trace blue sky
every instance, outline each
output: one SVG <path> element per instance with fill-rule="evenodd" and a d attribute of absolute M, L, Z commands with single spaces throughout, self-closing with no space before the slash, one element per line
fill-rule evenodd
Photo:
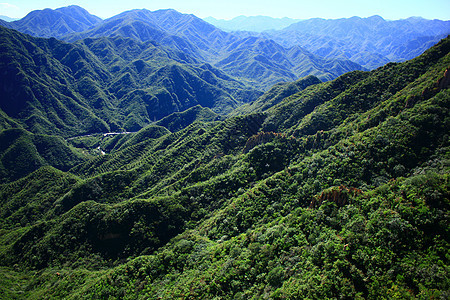
<path fill-rule="evenodd" d="M 137 8 L 145 8 L 153 11 L 166 8 L 173 8 L 184 13 L 191 13 L 202 18 L 210 16 L 220 19 L 229 19 L 241 15 L 251 16 L 262 15 L 277 17 L 287 17 L 299 19 L 318 17 L 330 19 L 343 18 L 355 16 L 366 17 L 377 14 L 384 18 L 393 20 L 406 18 L 412 16 L 419 16 L 429 19 L 435 19 L 450 20 L 450 0 L 329 0 L 229 0 L 225 1 L 209 0 L 136 0 L 115 1 L 110 0 L 4 0 L 0 4 L 0 14 L 16 18 L 20 18 L 33 10 L 48 8 L 56 8 L 74 4 L 85 8 L 91 13 L 103 18 L 107 18 L 126 10 Z"/>

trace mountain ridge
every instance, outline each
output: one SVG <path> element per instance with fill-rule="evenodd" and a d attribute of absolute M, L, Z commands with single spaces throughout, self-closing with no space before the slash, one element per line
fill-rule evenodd
<path fill-rule="evenodd" d="M 191 56 L 219 67 L 224 66 L 224 60 L 228 60 L 228 66 L 225 70 L 231 75 L 245 80 L 265 90 L 275 82 L 292 80 L 307 75 L 311 72 L 326 80 L 334 78 L 341 74 L 342 70 L 337 69 L 339 72 L 329 72 L 322 67 L 323 63 L 337 64 L 337 62 L 325 60 L 326 62 L 311 54 L 301 57 L 302 62 L 311 69 L 304 72 L 296 70 L 295 66 L 300 58 L 293 55 L 288 55 L 289 49 L 284 49 L 280 46 L 268 48 L 258 48 L 259 44 L 250 45 L 253 49 L 247 47 L 245 55 L 240 52 L 236 45 L 248 44 L 245 39 L 240 39 L 231 34 L 222 31 L 192 15 L 185 15 L 172 10 L 161 10 L 153 12 L 146 10 L 130 10 L 106 20 L 104 24 L 97 27 L 88 32 L 78 34 L 68 38 L 69 42 L 84 37 L 112 36 L 117 34 L 134 38 L 142 41 L 153 40 L 165 46 L 182 51 Z M 280 66 L 273 60 L 280 55 L 289 61 L 287 65 Z M 358 65 L 347 62 L 343 68 L 347 71 L 362 68 Z M 243 54 L 248 66 L 241 66 L 240 58 Z M 257 60 L 254 56 L 264 53 L 264 60 Z M 127 32 L 123 30 L 122 24 L 126 24 Z M 275 42 L 267 39 L 266 44 Z M 140 34 L 137 28 L 141 28 L 139 31 L 147 34 Z M 179 37 L 183 37 L 183 41 L 179 41 Z M 173 23 L 173 19 L 178 20 Z"/>
<path fill-rule="evenodd" d="M 8 16 L 0 15 L 0 20 L 8 22 L 10 22 L 15 21 L 20 19 L 17 18 L 12 18 Z"/>
<path fill-rule="evenodd" d="M 273 83 L 298 79 L 306 75 L 313 74 L 318 76 L 325 80 L 333 79 L 345 72 L 364 68 L 350 61 L 343 63 L 329 59 L 324 59 L 312 54 L 297 56 L 289 54 L 289 49 L 274 50 L 276 48 L 257 49 L 258 44 L 253 45 L 253 49 L 249 49 L 245 55 L 249 63 L 245 66 L 240 66 L 241 61 L 230 59 L 241 55 L 228 46 L 243 39 L 237 36 L 223 31 L 195 16 L 180 13 L 172 9 L 153 11 L 154 12 L 142 8 L 123 12 L 106 20 L 102 20 L 93 25 L 88 23 L 88 28 L 72 28 L 64 35 L 57 31 L 53 35 L 50 30 L 59 26 L 47 27 L 45 36 L 53 36 L 71 42 L 81 39 L 120 36 L 132 38 L 142 42 L 154 41 L 163 46 L 182 53 L 195 59 L 217 67 L 219 62 L 225 59 L 231 60 L 228 69 L 229 74 L 249 83 L 262 90 L 267 90 Z M 10 27 L 29 33 L 34 33 L 27 28 L 27 23 L 23 20 L 24 25 L 20 27 L 11 25 Z M 287 65 L 281 66 L 277 64 L 276 59 L 280 55 L 289 61 Z M 61 9 L 70 18 L 75 19 L 81 14 L 69 15 L 72 9 Z M 335 67 L 331 72 L 326 71 L 332 65 L 341 65 L 340 69 Z M 265 51 L 263 60 L 254 57 L 261 54 Z M 59 14 L 58 9 L 47 13 Z M 43 11 L 39 11 L 32 14 L 42 15 Z M 83 14 L 83 18 L 79 22 L 86 22 Z M 267 43 L 274 43 L 267 39 Z"/>
<path fill-rule="evenodd" d="M 142 44 L 132 39 L 116 38 L 87 39 L 74 44 L 69 44 L 53 39 L 33 38 L 10 29 L 0 28 L 2 55 L 0 62 L 4 70 L 0 87 L 3 96 L 0 102 L 0 107 L 5 114 L 17 120 L 27 129 L 37 133 L 55 133 L 67 136 L 72 136 L 98 132 L 118 131 L 121 127 L 127 131 L 134 131 L 175 111 L 184 110 L 200 103 L 205 107 L 209 107 L 223 114 L 236 107 L 242 102 L 254 100 L 261 93 L 248 87 L 209 65 L 193 65 L 184 61 L 185 57 L 152 43 Z M 4 122 L 11 123 L 7 117 Z"/>
<path fill-rule="evenodd" d="M 230 36 L 229 50 L 216 46 L 228 43 L 217 39 L 222 33 L 207 25 L 198 45 L 162 29 L 157 23 L 168 22 L 189 36 L 202 31 L 203 21 L 168 10 L 159 12 L 152 22 L 149 11 L 136 10 L 145 21 L 118 18 L 120 25 L 112 31 L 131 35 L 87 37 L 70 43 L 53 38 L 38 38 L 0 26 L 0 296 L 10 299 L 306 299 L 422 299 L 449 298 L 450 198 L 450 35 L 410 61 L 389 63 L 369 71 L 354 70 L 346 73 L 350 60 L 325 60 L 300 46 L 284 47 L 274 40 L 242 33 Z M 276 83 L 283 75 L 290 81 L 278 82 L 265 92 L 245 76 Z M 161 33 L 160 42 L 149 39 L 144 42 L 130 36 L 141 33 L 148 37 Z M 323 68 L 343 75 L 322 82 Z M 360 58 L 374 57 L 374 53 L 360 53 Z M 292 70 L 309 75 L 298 79 Z M 368 22 L 384 22 L 376 16 Z M 246 72 L 239 78 L 229 73 Z M 176 23 L 185 18 L 193 24 Z M 189 46 L 191 54 L 179 50 Z M 203 57 L 221 58 L 208 62 Z"/>
<path fill-rule="evenodd" d="M 275 18 L 267 16 L 237 16 L 232 19 L 228 20 L 218 19 L 211 17 L 204 18 L 203 20 L 216 26 L 217 27 L 227 31 L 251 31 L 260 32 L 270 30 L 279 30 L 284 28 L 300 20 L 285 17 L 283 18 Z"/>
<path fill-rule="evenodd" d="M 371 69 L 381 66 L 390 61 L 403 61 L 411 59 L 429 48 L 429 44 L 436 43 L 450 33 L 450 21 L 430 20 L 419 18 L 412 18 L 401 20 L 387 21 L 378 15 L 366 18 L 355 17 L 346 19 L 334 19 L 328 20 L 319 18 L 301 21 L 277 32 L 271 32 L 266 35 L 285 46 L 292 45 L 301 45 L 313 53 L 326 57 L 345 57 Z M 404 44 L 411 43 L 418 38 L 427 40 L 422 48 L 418 42 L 413 48 L 405 47 Z M 385 58 L 381 60 L 373 55 L 380 55 Z M 364 58 L 363 53 L 370 56 Z M 404 52 L 399 51 L 402 47 Z"/>
<path fill-rule="evenodd" d="M 7 23 L 4 26 L 29 34 L 40 37 L 53 37 L 60 38 L 68 34 L 75 32 L 83 31 L 101 22 L 99 17 L 92 15 L 80 6 L 72 5 L 66 7 L 62 7 L 54 10 L 50 9 L 38 10 L 32 11 L 23 18 L 19 20 Z"/>
<path fill-rule="evenodd" d="M 105 149 L 106 153 L 97 152 L 66 172 L 45 165 L 16 181 L 0 184 L 1 225 L 0 248 L 2 282 L 0 288 L 13 297 L 74 297 L 111 298 L 116 297 L 207 298 L 220 297 L 228 299 L 260 297 L 285 298 L 320 298 L 345 296 L 351 298 L 376 298 L 446 296 L 448 292 L 447 270 L 449 187 L 449 88 L 450 38 L 446 38 L 417 58 L 403 63 L 391 63 L 372 71 L 354 71 L 322 84 L 312 77 L 290 84 L 280 85 L 264 95 L 254 113 L 216 120 L 211 112 L 205 111 L 206 122 L 191 122 L 191 117 L 202 112 L 201 106 L 163 120 L 172 130 L 152 124 L 137 132 L 119 135 L 80 137 L 69 142 L 83 150 Z M 22 294 L 12 287 L 18 284 L 25 289 Z"/>

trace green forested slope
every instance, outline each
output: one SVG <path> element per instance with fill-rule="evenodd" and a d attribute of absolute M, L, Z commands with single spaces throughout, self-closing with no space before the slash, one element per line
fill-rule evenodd
<path fill-rule="evenodd" d="M 370 72 L 352 72 L 326 83 L 285 85 L 274 89 L 254 103 L 255 112 L 213 122 L 188 121 L 180 114 L 171 117 L 178 126 L 159 124 L 168 127 L 151 126 L 134 133 L 109 137 L 87 137 L 68 141 L 79 147 L 99 147 L 106 151 L 63 172 L 45 166 L 24 178 L 0 186 L 0 197 L 3 209 L 0 250 L 2 293 L 11 297 L 25 298 L 156 299 L 237 299 L 412 298 L 448 298 L 449 244 L 448 220 L 449 199 L 449 170 L 450 94 L 449 90 L 450 40 L 445 39 L 420 57 L 402 64 L 390 64 Z M 34 211 L 39 218 L 30 217 L 29 211 Z M 25 205 L 21 195 L 30 199 Z M 40 182 L 37 186 L 23 183 Z"/>
<path fill-rule="evenodd" d="M 187 60 L 193 60 L 209 63 L 217 68 L 222 68 L 231 76 L 238 77 L 241 81 L 246 82 L 259 89 L 266 90 L 270 88 L 272 84 L 284 81 L 291 81 L 309 75 L 314 75 L 325 80 L 333 79 L 342 74 L 349 71 L 363 69 L 360 65 L 348 60 L 344 56 L 337 58 L 329 59 L 317 56 L 297 46 L 282 47 L 270 39 L 242 38 L 236 34 L 225 32 L 191 14 L 184 14 L 171 9 L 165 9 L 154 11 L 143 9 L 137 9 L 126 11 L 105 20 L 101 20 L 79 7 L 74 5 L 54 10 L 48 9 L 32 12 L 22 19 L 15 22 L 4 22 L 4 26 L 38 37 L 55 37 L 66 41 L 73 42 L 89 38 L 100 39 L 106 37 L 122 37 L 147 44 L 151 43 L 160 45 L 172 51 L 177 56 Z"/>
<path fill-rule="evenodd" d="M 172 114 L 162 119 L 155 124 L 163 126 L 170 130 L 171 132 L 175 132 L 185 128 L 191 124 L 195 122 L 205 122 L 218 121 L 224 118 L 207 108 L 204 108 L 200 105 L 198 105 L 182 112 Z"/>
<path fill-rule="evenodd" d="M 300 79 L 294 82 L 279 83 L 273 86 L 270 90 L 265 93 L 255 101 L 241 106 L 233 111 L 230 115 L 244 114 L 248 113 L 265 111 L 266 110 L 282 101 L 284 99 L 292 95 L 296 94 L 309 86 L 320 83 L 322 82 L 319 79 L 311 75 Z"/>
<path fill-rule="evenodd" d="M 12 181 L 19 179 L 40 168 L 40 167 L 50 165 L 61 170 L 66 171 L 87 159 L 87 155 L 78 149 L 72 147 L 64 140 L 60 137 L 44 135 L 32 134 L 22 129 L 9 129 L 0 131 L 0 183 Z"/>
<path fill-rule="evenodd" d="M 35 133 L 46 134 L 56 133 L 65 136 L 79 133 L 109 130 L 109 126 L 94 113 L 87 100 L 77 94 L 72 87 L 77 80 L 89 75 L 92 80 L 103 82 L 110 77 L 104 67 L 89 53 L 84 50 L 68 44 L 62 43 L 54 39 L 49 40 L 33 38 L 5 28 L 0 28 L 1 36 L 1 56 L 0 63 L 2 68 L 0 89 L 2 94 L 0 101 L 0 109 L 10 117 L 20 122 L 23 127 Z M 104 103 L 98 107 L 97 112 L 112 113 L 108 111 L 111 100 L 104 96 Z"/>

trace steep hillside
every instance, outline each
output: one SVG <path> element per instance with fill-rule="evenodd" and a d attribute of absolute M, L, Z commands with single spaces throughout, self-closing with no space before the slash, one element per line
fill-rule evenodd
<path fill-rule="evenodd" d="M 172 132 L 175 132 L 185 128 L 195 122 L 209 122 L 222 120 L 224 118 L 207 108 L 203 108 L 200 104 L 196 106 L 182 112 L 172 114 L 162 119 L 155 124 L 162 126 L 166 128 Z"/>
<path fill-rule="evenodd" d="M 86 37 L 114 36 L 118 35 L 135 39 L 141 41 L 154 41 L 172 49 L 180 51 L 196 59 L 210 63 L 228 73 L 261 89 L 266 89 L 275 83 L 282 81 L 291 81 L 310 74 L 315 75 L 327 80 L 333 79 L 346 72 L 358 69 L 363 69 L 359 65 L 346 60 L 338 61 L 320 58 L 298 47 L 294 49 L 287 49 L 270 40 L 264 39 L 246 38 L 242 39 L 232 34 L 224 32 L 192 15 L 182 14 L 173 10 L 160 10 L 152 12 L 147 10 L 131 10 L 106 20 L 91 30 L 65 38 L 70 41 Z M 332 68 L 336 64 L 341 64 L 341 68 Z"/>
<path fill-rule="evenodd" d="M 297 46 L 288 49 L 284 48 L 272 40 L 254 37 L 248 37 L 239 40 L 227 46 L 226 50 L 227 54 L 214 65 L 232 75 L 263 89 L 280 82 L 292 81 L 310 75 L 314 75 L 325 81 L 333 79 L 344 73 L 350 71 L 364 69 L 359 65 L 347 60 L 330 60 L 321 58 Z"/>
<path fill-rule="evenodd" d="M 117 34 L 131 37 L 130 34 L 135 38 L 141 41 L 145 41 L 152 40 L 164 44 L 177 42 L 176 36 L 183 38 L 190 44 L 198 50 L 208 50 L 212 48 L 221 47 L 225 45 L 232 36 L 193 15 L 183 14 L 171 9 L 152 11 L 144 9 L 127 11 L 106 20 L 93 29 L 70 38 L 72 40 L 88 37 L 96 37 L 116 35 Z"/>
<path fill-rule="evenodd" d="M 257 112 L 262 112 L 278 104 L 278 103 L 292 95 L 294 95 L 308 87 L 312 85 L 322 83 L 317 77 L 309 76 L 298 80 L 294 82 L 280 83 L 275 85 L 267 92 L 256 100 L 252 102 L 241 106 L 231 113 L 233 115 L 254 113 Z"/>
<path fill-rule="evenodd" d="M 193 15 L 183 14 L 171 9 L 152 11 L 141 9 L 127 11 L 97 23 L 84 29 L 77 28 L 69 29 L 65 35 L 60 33 L 59 26 L 54 24 L 48 27 L 48 18 L 56 18 L 55 14 L 59 15 L 67 12 L 64 16 L 74 16 L 82 22 L 88 23 L 87 16 L 83 17 L 79 11 L 81 8 L 71 6 L 54 11 L 50 10 L 32 12 L 31 16 L 20 21 L 21 26 L 12 26 L 17 23 L 11 23 L 11 27 L 30 34 L 40 36 L 44 31 L 46 37 L 51 36 L 63 39 L 69 43 L 88 38 L 121 37 L 134 39 L 139 42 L 157 44 L 183 55 L 185 60 L 208 63 L 216 67 L 223 68 L 228 74 L 248 83 L 259 89 L 267 90 L 275 83 L 282 81 L 291 81 L 307 75 L 314 75 L 326 80 L 333 79 L 346 72 L 363 69 L 361 66 L 342 57 L 337 60 L 333 59 L 324 59 L 306 51 L 298 46 L 285 48 L 268 39 L 243 39 L 237 35 L 225 32 Z M 39 34 L 35 34 L 33 30 L 39 30 Z M 41 23 L 47 27 L 41 29 Z M 33 24 L 39 22 L 39 27 Z M 27 22 L 28 18 L 34 21 Z"/>
<path fill-rule="evenodd" d="M 64 39 L 71 42 L 88 37 L 93 38 L 119 36 L 131 38 L 141 42 L 154 41 L 160 44 L 185 53 L 187 55 L 204 60 L 206 55 L 201 47 L 193 42 L 181 37 L 184 32 L 178 21 L 179 17 L 187 16 L 172 10 L 152 12 L 146 9 L 127 11 L 104 21 L 97 26 L 87 31 L 69 36 Z M 185 28 L 189 26 L 192 22 L 183 18 Z M 187 32 L 197 28 L 188 28 Z M 179 30 L 180 36 L 176 35 L 177 29 Z M 202 41 L 203 45 L 206 42 Z"/>
<path fill-rule="evenodd" d="M 178 123 L 171 132 L 165 127 L 149 125 L 138 132 L 107 137 L 86 137 L 85 146 L 99 147 L 107 151 L 62 172 L 46 166 L 17 181 L 0 185 L 2 219 L 0 235 L 1 290 L 8 297 L 52 298 L 87 298 L 236 299 L 267 298 L 280 299 L 319 298 L 447 298 L 448 294 L 449 209 L 450 205 L 449 165 L 450 99 L 449 85 L 450 41 L 448 37 L 417 58 L 404 63 L 392 63 L 370 72 L 351 72 L 332 81 L 321 83 L 313 77 L 276 87 L 254 103 L 256 112 L 217 121 L 206 117 L 207 122 L 183 120 L 201 109 L 192 109 L 183 115 L 172 115 L 168 124 Z M 24 204 L 20 195 L 30 197 L 30 202 Z M 38 219 L 29 216 L 29 211 L 34 211 Z"/>
<path fill-rule="evenodd" d="M 48 40 L 31 37 L 6 28 L 0 28 L 1 39 L 0 43 L 1 53 L 0 64 L 2 71 L 0 75 L 0 89 L 2 96 L 0 100 L 0 108 L 5 114 L 21 123 L 23 127 L 35 133 L 48 134 L 55 133 L 65 136 L 94 132 L 109 131 L 111 127 L 103 120 L 109 117 L 114 118 L 111 109 L 114 100 L 106 94 L 100 93 L 95 97 L 84 98 L 74 87 L 88 78 L 99 85 L 105 84 L 111 79 L 111 75 L 96 57 L 84 49 L 52 39 Z M 97 106 L 91 105 L 97 100 Z"/>

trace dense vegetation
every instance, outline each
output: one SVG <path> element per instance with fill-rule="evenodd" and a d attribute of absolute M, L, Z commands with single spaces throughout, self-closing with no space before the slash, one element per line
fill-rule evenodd
<path fill-rule="evenodd" d="M 211 24 L 192 15 L 182 14 L 172 9 L 149 11 L 144 9 L 127 11 L 105 20 L 100 19 L 77 5 L 55 9 L 47 9 L 31 12 L 22 19 L 11 22 L 0 21 L 0 25 L 14 29 L 38 37 L 53 37 L 71 42 L 87 38 L 123 37 L 146 43 L 150 41 L 173 51 L 182 52 L 184 57 L 207 63 L 261 90 L 266 90 L 279 82 L 292 81 L 311 74 L 322 80 L 331 80 L 347 72 L 355 70 L 373 69 L 392 61 L 403 61 L 416 57 L 450 33 L 450 21 L 430 20 L 414 17 L 402 20 L 388 21 L 377 15 L 367 18 L 356 17 L 332 20 L 316 18 L 307 20 L 277 19 L 266 17 L 247 17 L 241 16 L 229 21 L 206 18 Z M 225 32 L 218 28 L 234 28 L 232 32 Z M 273 30 L 261 32 L 266 25 Z"/>
<path fill-rule="evenodd" d="M 4 298 L 191 299 L 406 298 L 449 298 L 449 218 L 450 192 L 449 175 L 450 89 L 450 38 L 445 39 L 422 55 L 406 63 L 391 63 L 370 72 L 355 71 L 324 83 L 312 75 L 291 83 L 276 85 L 262 97 L 235 110 L 228 119 L 222 116 L 238 105 L 237 97 L 253 93 L 252 89 L 207 64 L 195 64 L 179 52 L 121 37 L 85 39 L 73 44 L 34 38 L 1 28 L 1 73 L 0 190 L 0 295 Z M 176 106 L 163 114 L 154 107 Z M 178 101 L 183 94 L 190 104 Z M 101 134 L 124 129 L 130 132 Z"/>
<path fill-rule="evenodd" d="M 212 77 L 217 76 L 217 68 L 236 78 L 241 82 L 247 83 L 260 90 L 268 90 L 273 84 L 283 81 L 292 81 L 307 75 L 314 75 L 323 80 L 330 80 L 350 71 L 363 69 L 360 65 L 343 57 L 328 59 L 311 53 L 300 47 L 284 47 L 270 39 L 264 38 L 249 38 L 226 32 L 219 29 L 193 15 L 180 13 L 172 9 L 153 11 L 138 9 L 124 12 L 105 20 L 101 20 L 76 5 L 55 10 L 47 9 L 40 11 L 33 11 L 22 19 L 14 22 L 5 22 L 1 25 L 38 37 L 53 37 L 71 42 L 89 38 L 93 39 L 109 37 L 114 38 L 120 37 L 144 43 L 141 47 L 140 51 L 134 47 L 132 53 L 125 53 L 134 60 L 138 60 L 141 52 L 150 45 L 159 48 L 171 49 L 169 57 L 178 61 L 181 57 L 184 61 L 208 63 L 208 69 L 213 75 L 208 72 L 203 76 Z M 112 54 L 102 47 L 95 53 L 103 58 Z M 142 63 L 138 61 L 136 66 L 139 72 L 142 67 Z M 147 55 L 156 51 L 144 51 Z M 118 63 L 114 56 L 111 62 Z M 144 73 L 148 73 L 148 68 L 144 68 Z"/>

